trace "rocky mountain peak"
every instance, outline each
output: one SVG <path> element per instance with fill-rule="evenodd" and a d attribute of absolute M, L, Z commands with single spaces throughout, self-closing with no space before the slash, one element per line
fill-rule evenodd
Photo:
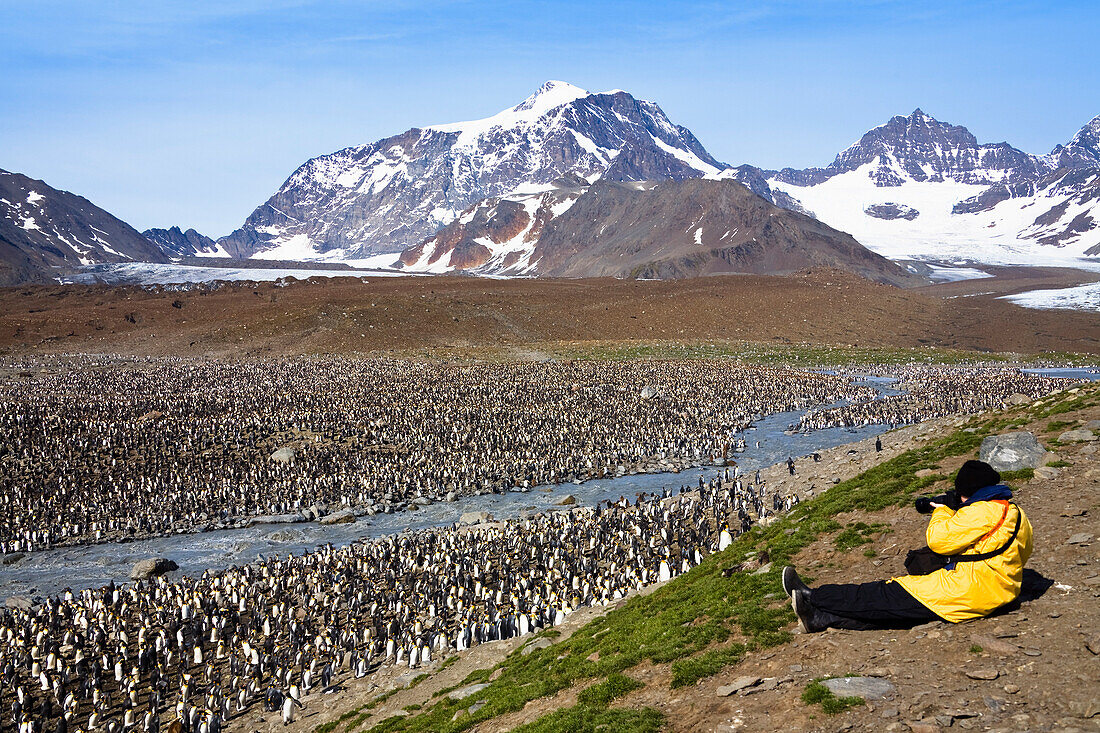
<path fill-rule="evenodd" d="M 1046 159 L 1027 154 L 1005 143 L 980 143 L 966 127 L 940 121 L 917 107 L 909 116 L 895 116 L 885 123 L 868 131 L 855 143 L 840 153 L 827 168 L 785 169 L 774 174 L 777 181 L 802 186 L 816 185 L 838 175 L 866 168 L 866 173 L 878 187 L 897 187 L 908 181 L 928 181 L 937 182 L 949 179 L 962 183 L 985 185 L 1031 180 L 1050 170 L 1051 165 Z"/>
<path fill-rule="evenodd" d="M 1068 144 L 1056 146 L 1049 156 L 1057 168 L 1074 168 L 1100 166 L 1100 114 L 1081 128 Z"/>
<path fill-rule="evenodd" d="M 243 258 L 258 255 L 293 260 L 321 256 L 351 259 L 402 250 L 425 239 L 454 220 L 469 207 L 482 199 L 550 190 L 556 180 L 569 174 L 587 182 L 602 178 L 619 181 L 681 179 L 698 177 L 724 169 L 703 147 L 690 131 L 671 122 L 657 104 L 636 99 L 622 90 L 593 94 L 567 82 L 549 81 L 521 103 L 485 119 L 412 129 L 369 145 L 352 147 L 307 161 L 239 229 L 218 243 L 231 255 Z"/>
<path fill-rule="evenodd" d="M 142 235 L 170 257 L 177 258 L 195 256 L 217 256 L 225 254 L 218 247 L 215 241 L 190 228 L 183 232 L 179 226 L 173 226 L 167 229 L 155 228 L 144 231 Z"/>

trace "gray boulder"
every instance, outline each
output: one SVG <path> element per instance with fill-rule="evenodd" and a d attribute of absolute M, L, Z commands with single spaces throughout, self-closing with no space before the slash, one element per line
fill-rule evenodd
<path fill-rule="evenodd" d="M 1058 440 L 1062 443 L 1089 442 L 1097 440 L 1097 436 L 1089 429 L 1074 429 L 1060 434 Z"/>
<path fill-rule="evenodd" d="M 572 495 L 566 495 L 555 502 L 556 505 L 560 506 L 564 506 L 575 505 L 577 502 L 576 498 Z"/>
<path fill-rule="evenodd" d="M 1013 471 L 1028 468 L 1036 468 L 1042 465 L 1047 457 L 1047 452 L 1031 432 L 1021 431 L 985 437 L 981 445 L 979 455 L 980 459 L 988 463 L 997 471 Z"/>
<path fill-rule="evenodd" d="M 273 452 L 270 457 L 273 461 L 280 463 L 293 463 L 296 456 L 296 450 L 291 446 L 285 446 Z"/>
<path fill-rule="evenodd" d="M 322 525 L 329 525 L 353 523 L 356 521 L 356 515 L 350 510 L 342 510 L 323 517 L 318 521 Z"/>
<path fill-rule="evenodd" d="M 464 698 L 482 691 L 489 686 L 487 683 L 476 683 L 453 690 L 447 694 L 450 699 L 456 701 L 462 700 Z"/>
<path fill-rule="evenodd" d="M 13 596 L 6 599 L 5 606 L 10 609 L 16 609 L 28 611 L 32 609 L 34 604 L 31 600 L 21 596 Z"/>
<path fill-rule="evenodd" d="M 839 697 L 857 696 L 867 700 L 881 699 L 890 695 L 895 691 L 895 686 L 890 682 L 884 679 L 872 677 L 843 677 L 823 680 L 822 684 Z"/>
<path fill-rule="evenodd" d="M 178 570 L 178 565 L 173 561 L 166 558 L 149 558 L 137 562 L 134 566 L 130 575 L 131 579 L 137 580 L 146 579 L 164 574 L 168 572 Z"/>
<path fill-rule="evenodd" d="M 0 561 L 4 565 L 13 565 L 25 557 L 25 554 L 21 552 L 11 552 L 0 556 Z"/>

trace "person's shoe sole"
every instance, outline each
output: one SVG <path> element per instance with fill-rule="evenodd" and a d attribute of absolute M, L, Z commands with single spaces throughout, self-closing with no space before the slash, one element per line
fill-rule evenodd
<path fill-rule="evenodd" d="M 789 597 L 793 598 L 793 595 L 796 590 L 804 590 L 808 591 L 809 587 L 801 580 L 793 566 L 785 566 L 782 572 L 782 586 L 785 592 Z"/>
<path fill-rule="evenodd" d="M 808 633 L 813 633 L 818 630 L 812 624 L 812 617 L 813 613 L 812 609 L 809 605 L 809 600 L 806 592 L 796 588 L 792 596 L 792 607 L 804 630 Z"/>

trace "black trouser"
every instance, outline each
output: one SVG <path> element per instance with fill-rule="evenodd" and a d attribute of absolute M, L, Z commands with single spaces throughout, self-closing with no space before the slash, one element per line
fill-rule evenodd
<path fill-rule="evenodd" d="M 942 619 L 917 600 L 896 582 L 876 581 L 860 584 L 830 584 L 811 589 L 810 601 L 814 611 L 814 625 L 859 630 L 899 628 L 907 628 L 921 623 Z"/>

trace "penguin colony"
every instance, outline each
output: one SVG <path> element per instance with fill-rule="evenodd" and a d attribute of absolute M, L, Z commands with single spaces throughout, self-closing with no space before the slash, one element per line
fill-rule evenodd
<path fill-rule="evenodd" d="M 898 379 L 904 390 L 903 394 L 866 402 L 852 402 L 843 406 L 809 410 L 799 421 L 799 430 L 811 430 L 832 427 L 861 427 L 874 424 L 904 425 L 951 415 L 971 414 L 1004 406 L 1008 397 L 1021 394 L 1031 402 L 1055 390 L 1071 386 L 1074 381 L 1020 371 L 1016 369 L 921 366 L 891 368 L 890 375 Z"/>
<path fill-rule="evenodd" d="M 875 391 L 846 378 L 780 368 L 743 367 L 730 362 L 531 363 L 461 367 L 399 361 L 308 358 L 283 361 L 247 362 L 83 359 L 81 365 L 61 363 L 52 375 L 29 371 L 0 382 L 0 552 L 11 552 L 244 525 L 252 517 L 305 512 L 316 504 L 363 513 L 390 511 L 468 495 L 717 462 L 731 456 L 743 439 L 741 433 L 759 415 L 845 400 L 870 401 Z M 286 445 L 294 449 L 293 463 L 272 460 L 272 453 Z"/>
<path fill-rule="evenodd" d="M 763 484 L 749 482 L 727 468 L 693 490 L 616 502 L 491 525 L 424 530 L 334 549 L 330 545 L 299 556 L 280 557 L 195 578 L 157 578 L 128 586 L 66 592 L 31 609 L 9 608 L 0 612 L 0 707 L 22 733 L 158 731 L 165 725 L 183 733 L 217 733 L 226 721 L 256 707 L 281 714 L 287 724 L 314 694 L 337 688 L 344 679 L 366 676 L 384 663 L 414 668 L 477 644 L 532 633 L 561 623 L 577 607 L 614 602 L 630 591 L 677 576 L 731 543 L 738 534 L 797 503 L 797 498 L 769 494 Z"/>
<path fill-rule="evenodd" d="M 3 541 L 32 548 L 108 530 L 186 531 L 212 519 L 300 508 L 314 501 L 399 508 L 415 500 L 613 474 L 661 456 L 679 461 L 719 461 L 738 449 L 740 433 L 756 415 L 846 399 L 854 405 L 820 413 L 813 427 L 887 419 L 910 422 L 951 406 L 977 410 L 984 389 L 999 403 L 1015 392 L 1037 397 L 1067 384 L 1014 371 L 916 369 L 905 375 L 913 392 L 903 400 L 871 400 L 873 392 L 844 377 L 714 362 L 495 365 L 452 367 L 414 363 L 307 359 L 272 363 L 103 360 L 56 375 L 20 376 L 2 383 Z M 121 587 L 69 591 L 33 607 L 0 611 L 0 708 L 22 733 L 158 730 L 169 723 L 183 733 L 217 733 L 225 721 L 259 705 L 290 722 L 313 695 L 387 664 L 416 668 L 457 650 L 554 626 L 579 606 L 610 603 L 645 585 L 674 577 L 728 546 L 739 533 L 798 503 L 726 468 L 696 489 L 483 526 L 431 529 L 176 579 L 162 577 Z M 293 465 L 274 463 L 268 455 L 291 436 L 306 437 Z"/>

